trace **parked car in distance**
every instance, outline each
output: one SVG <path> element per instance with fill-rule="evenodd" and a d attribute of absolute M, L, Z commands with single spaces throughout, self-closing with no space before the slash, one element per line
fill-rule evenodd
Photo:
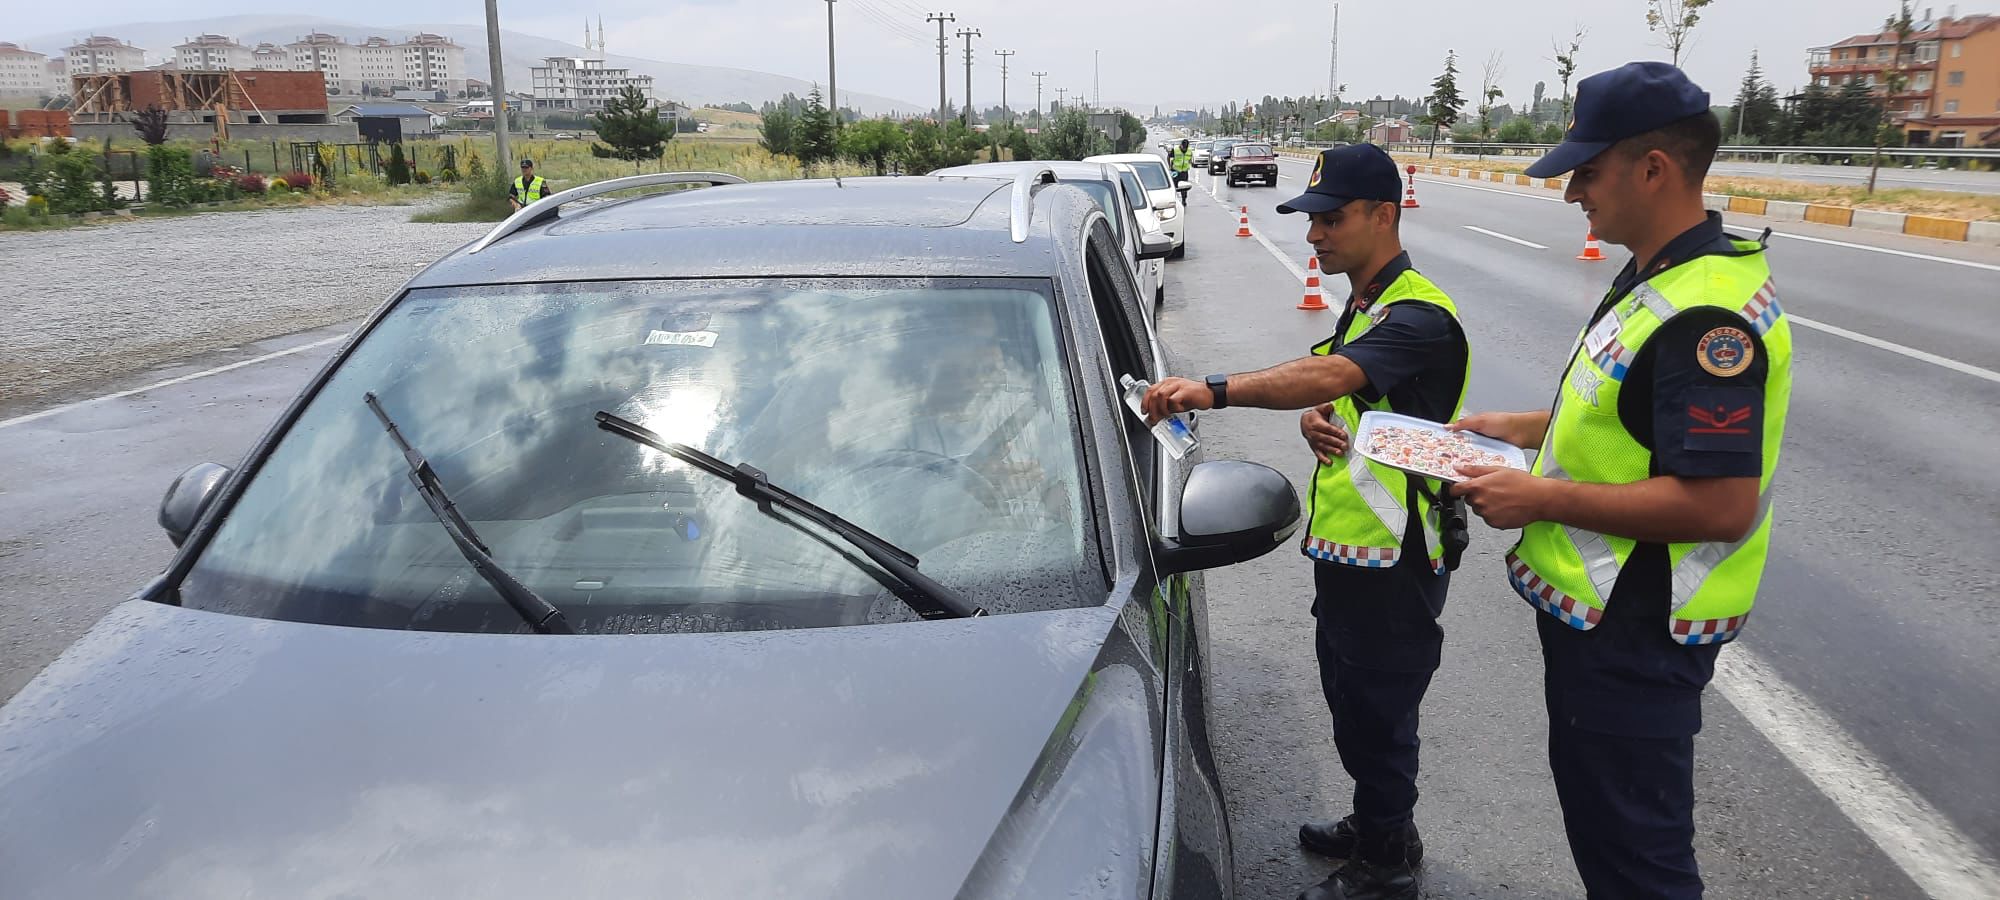
<path fill-rule="evenodd" d="M 1214 143 L 1207 165 L 1208 175 L 1222 175 L 1226 173 L 1227 160 L 1233 146 L 1241 141 L 1238 139 L 1218 139 Z"/>
<path fill-rule="evenodd" d="M 1256 142 L 1243 142 L 1232 146 L 1225 171 L 1226 184 L 1233 187 L 1255 181 L 1274 188 L 1278 184 L 1279 168 L 1275 152 L 1270 145 Z"/>
<path fill-rule="evenodd" d="M 1134 153 L 1130 154 L 1115 154 L 1087 157 L 1085 162 L 1104 162 L 1130 166 L 1145 188 L 1147 202 L 1159 220 L 1162 228 L 1173 241 L 1175 259 L 1185 255 L 1185 196 L 1177 192 L 1171 173 L 1165 160 L 1153 154 Z"/>
<path fill-rule="evenodd" d="M 1191 143 L 1192 158 L 1191 162 L 1194 167 L 1201 168 L 1207 167 L 1212 157 L 1213 146 L 1215 142 L 1211 140 L 1202 140 Z"/>

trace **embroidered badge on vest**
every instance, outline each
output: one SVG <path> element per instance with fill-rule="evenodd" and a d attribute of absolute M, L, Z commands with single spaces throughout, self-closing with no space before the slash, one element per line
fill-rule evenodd
<path fill-rule="evenodd" d="M 1713 329 L 1700 339 L 1697 350 L 1697 361 L 1704 370 L 1719 377 L 1732 377 L 1746 370 L 1754 357 L 1754 351 L 1749 335 L 1740 328 L 1726 326 Z"/>

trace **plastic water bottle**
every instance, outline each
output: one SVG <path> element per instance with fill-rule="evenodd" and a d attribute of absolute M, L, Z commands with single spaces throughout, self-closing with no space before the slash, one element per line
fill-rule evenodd
<path fill-rule="evenodd" d="M 1199 444 L 1183 413 L 1167 417 L 1150 426 L 1152 434 L 1174 459 L 1181 459 Z M 1122 376 L 1120 382 L 1126 404 L 1143 422 L 1147 417 L 1143 409 L 1143 398 L 1152 385 L 1148 382 L 1136 379 L 1128 374 Z"/>

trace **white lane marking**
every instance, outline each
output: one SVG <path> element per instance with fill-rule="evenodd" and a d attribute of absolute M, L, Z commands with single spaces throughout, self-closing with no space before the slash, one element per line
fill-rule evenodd
<path fill-rule="evenodd" d="M 1264 235 L 1260 229 L 1251 226 L 1251 236 L 1297 279 L 1303 284 L 1307 279 L 1307 273 L 1300 265 L 1290 259 L 1280 248 Z M 1219 198 L 1215 198 L 1226 210 L 1229 204 L 1222 202 Z"/>
<path fill-rule="evenodd" d="M 2000 372 L 1995 371 L 1842 328 L 1788 313 L 1786 318 L 1797 324 L 1880 349 L 2000 384 Z"/>
<path fill-rule="evenodd" d="M 100 402 L 119 399 L 188 382 L 269 361 L 346 340 L 349 334 L 335 336 L 225 365 L 173 378 L 136 388 L 58 406 L 0 421 L 0 428 L 23 424 L 57 415 Z"/>
<path fill-rule="evenodd" d="M 2000 870 L 1976 845 L 1950 826 L 1944 816 L 1873 758 L 1829 716 L 1803 694 L 1780 678 L 1752 652 L 1740 646 L 1727 649 L 1717 660 L 1715 682 L 1720 692 L 1761 734 L 1775 746 L 1928 896 L 1937 900 L 1975 900 L 1992 897 L 1991 886 L 2000 883 Z"/>
<path fill-rule="evenodd" d="M 1862 250 L 1928 261 L 1993 271 L 2000 271 L 2000 265 L 1990 264 L 1880 247 L 1822 238 L 1778 232 L 1773 231 L 1773 236 L 1852 249 Z"/>
<path fill-rule="evenodd" d="M 1417 178 L 1420 182 L 1461 188 L 1485 192 L 1558 203 L 1565 203 L 1558 197 L 1549 197 L 1540 195 L 1463 183 L 1455 181 L 1430 178 Z"/>
<path fill-rule="evenodd" d="M 1991 271 L 2000 271 L 2000 265 L 1991 264 L 1837 240 L 1773 231 L 1773 236 L 1845 248 Z M 1418 178 L 1423 182 L 1549 202 L 1564 203 L 1559 197 L 1552 197 L 1519 191 L 1507 190 L 1432 178 Z"/>
<path fill-rule="evenodd" d="M 1535 249 L 1542 250 L 1550 249 L 1543 245 L 1472 225 L 1463 225 L 1465 229 L 1492 237 Z"/>

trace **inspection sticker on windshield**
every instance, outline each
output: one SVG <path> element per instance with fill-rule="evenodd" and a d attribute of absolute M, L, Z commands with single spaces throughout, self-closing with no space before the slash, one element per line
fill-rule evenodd
<path fill-rule="evenodd" d="M 646 345 L 676 345 L 712 348 L 717 341 L 718 333 L 711 331 L 674 332 L 658 330 L 652 330 L 645 341 Z"/>

